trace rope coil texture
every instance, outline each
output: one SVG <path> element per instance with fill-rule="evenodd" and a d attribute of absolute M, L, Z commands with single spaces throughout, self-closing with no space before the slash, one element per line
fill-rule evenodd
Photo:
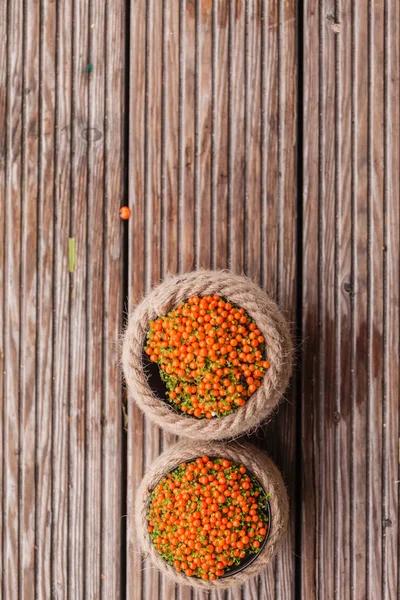
<path fill-rule="evenodd" d="M 137 493 L 135 508 L 135 521 L 137 537 L 145 557 L 150 559 L 157 568 L 176 583 L 187 585 L 203 590 L 220 589 L 239 586 L 246 582 L 249 578 L 260 573 L 275 554 L 287 530 L 289 509 L 287 493 L 280 472 L 269 457 L 253 445 L 234 442 L 229 444 L 218 442 L 192 442 L 184 441 L 176 444 L 157 458 L 152 464 L 144 476 Z M 151 494 L 160 478 L 182 462 L 186 462 L 204 455 L 225 458 L 245 465 L 251 473 L 255 475 L 265 491 L 271 495 L 270 499 L 271 519 L 269 537 L 264 547 L 260 552 L 255 560 L 242 571 L 227 577 L 210 581 L 205 581 L 179 573 L 159 555 L 153 544 L 148 531 L 147 514 Z"/>
<path fill-rule="evenodd" d="M 267 421 L 278 404 L 287 386 L 292 368 L 292 344 L 287 321 L 280 312 L 275 302 L 251 280 L 225 270 L 223 271 L 199 271 L 168 277 L 139 303 L 130 316 L 123 340 L 122 357 L 123 370 L 129 392 L 146 416 L 160 427 L 174 434 L 193 439 L 212 440 L 220 440 L 238 437 Z M 156 397 L 150 388 L 142 366 L 142 345 L 149 321 L 165 315 L 191 296 L 217 295 L 242 308 L 253 318 L 265 339 L 267 356 L 271 366 L 265 373 L 262 384 L 243 406 L 226 416 L 213 419 L 201 419 L 178 413 L 166 402 Z"/>

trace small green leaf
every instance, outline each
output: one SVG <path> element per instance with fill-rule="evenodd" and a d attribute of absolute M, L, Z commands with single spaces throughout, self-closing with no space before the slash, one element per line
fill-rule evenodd
<path fill-rule="evenodd" d="M 75 238 L 69 238 L 69 272 L 71 272 L 71 273 L 75 271 Z"/>

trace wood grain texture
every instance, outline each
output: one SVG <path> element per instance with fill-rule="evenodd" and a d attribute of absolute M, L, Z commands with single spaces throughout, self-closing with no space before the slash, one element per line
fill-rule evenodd
<path fill-rule="evenodd" d="M 130 257 L 135 257 L 135 268 L 128 268 L 128 310 L 141 299 L 145 288 L 145 263 L 144 259 L 145 247 L 145 201 L 145 176 L 144 172 L 145 158 L 145 92 L 147 39 L 146 18 L 146 3 L 138 1 L 131 3 L 130 12 L 130 22 L 131 40 L 129 48 L 129 110 L 128 201 L 132 211 L 132 216 L 129 222 L 128 251 Z M 134 521 L 134 508 L 135 492 L 140 482 L 143 472 L 143 444 L 144 418 L 138 408 L 129 401 L 128 406 L 128 431 L 135 431 L 135 436 L 128 435 L 127 460 L 127 531 L 126 596 L 128 600 L 141 600 L 143 588 L 142 561 L 138 544 L 135 536 Z"/>
<path fill-rule="evenodd" d="M 89 38 L 89 2 L 73 5 L 72 53 L 72 66 L 71 147 L 72 151 L 71 170 L 71 191 L 70 234 L 75 240 L 76 249 L 75 270 L 71 276 L 70 287 L 70 363 L 69 367 L 70 387 L 68 410 L 68 560 L 68 571 L 70 575 L 71 595 L 84 598 L 87 583 L 85 575 L 86 543 L 89 547 L 93 540 L 88 540 L 85 517 L 87 493 L 86 478 L 90 476 L 86 468 L 86 454 L 90 444 L 90 437 L 86 412 L 89 402 L 86 374 L 90 368 L 90 356 L 88 330 L 90 326 L 90 298 L 87 294 L 90 262 L 87 252 L 89 230 L 88 223 L 90 215 L 88 182 L 90 175 L 88 149 L 90 131 L 88 94 L 90 74 L 86 68 L 90 61 Z"/>
<path fill-rule="evenodd" d="M 38 124 L 40 149 L 39 158 L 38 207 L 38 227 L 37 282 L 37 350 L 36 453 L 36 487 L 42 491 L 36 502 L 36 530 L 35 534 L 36 556 L 36 593 L 38 598 L 50 597 L 52 588 L 52 571 L 51 567 L 52 543 L 52 417 L 52 406 L 48 399 L 53 397 L 53 344 L 54 336 L 53 311 L 55 306 L 53 291 L 54 241 L 54 183 L 56 170 L 54 146 L 55 111 L 56 51 L 56 12 L 54 4 L 45 3 L 42 8 L 40 47 L 40 73 L 46 72 L 47 76 L 41 87 L 39 84 L 39 119 Z"/>
<path fill-rule="evenodd" d="M 96 30 L 105 32 L 105 4 L 93 2 L 89 6 L 89 15 L 88 64 L 93 64 L 93 71 L 88 78 L 88 130 L 86 135 L 88 176 L 87 193 L 87 222 L 91 224 L 87 231 L 86 251 L 87 269 L 87 320 L 86 343 L 87 347 L 85 427 L 86 431 L 85 516 L 85 542 L 84 551 L 85 581 L 84 592 L 86 597 L 100 597 L 101 581 L 101 545 L 102 526 L 101 517 L 102 451 L 103 397 L 104 390 L 102 381 L 104 348 L 103 323 L 105 312 L 103 293 L 104 257 L 103 252 L 105 227 L 103 222 L 105 209 L 104 174 L 105 72 L 105 50 L 104 37 L 96 34 Z M 92 507 L 99 505 L 98 509 L 93 512 Z"/>
<path fill-rule="evenodd" d="M 277 34 L 279 30 L 279 5 L 278 0 L 264 2 L 262 8 L 262 24 L 261 59 L 262 63 L 261 84 L 262 103 L 261 124 L 261 166 L 260 175 L 261 197 L 260 215 L 261 227 L 260 284 L 272 294 L 276 294 L 278 278 L 277 262 L 279 243 L 279 228 L 277 227 L 280 204 L 277 200 L 279 196 L 278 177 L 278 156 L 279 142 L 278 138 L 279 124 L 279 82 L 280 50 L 279 43 L 280 39 Z M 261 597 L 274 597 L 276 588 L 276 560 L 259 576 L 259 593 Z M 268 451 L 273 453 L 275 449 L 274 436 L 266 436 L 265 444 Z"/>
<path fill-rule="evenodd" d="M 398 595 L 398 561 L 392 560 L 398 541 L 398 529 L 392 529 L 392 517 L 398 514 L 397 481 L 391 461 L 397 456 L 395 441 L 398 436 L 398 371 L 390 368 L 391 353 L 398 350 L 398 312 L 392 313 L 393 304 L 398 305 L 398 268 L 393 269 L 392 261 L 398 259 L 398 190 L 392 178 L 393 164 L 398 164 L 398 114 L 392 103 L 398 96 L 393 56 L 398 56 L 398 45 L 394 40 L 399 24 L 397 7 L 390 0 L 382 4 L 341 2 L 306 2 L 304 7 L 303 224 L 303 368 L 302 437 L 303 441 L 302 540 L 302 598 L 392 598 Z M 394 151 L 388 150 L 388 138 Z"/>
<path fill-rule="evenodd" d="M 229 59 L 229 97 L 228 114 L 229 166 L 228 179 L 229 221 L 228 225 L 229 239 L 229 254 L 228 265 L 233 271 L 241 273 L 244 268 L 244 246 L 243 242 L 244 224 L 245 165 L 245 81 L 244 77 L 245 63 L 245 20 L 246 16 L 245 3 L 233 0 L 229 4 Z"/>
<path fill-rule="evenodd" d="M 23 13 L 22 2 L 17 2 L 8 7 L 7 18 L 7 93 L 6 116 L 5 208 L 4 249 L 5 254 L 4 275 L 4 373 L 3 388 L 4 392 L 3 413 L 3 524 L 3 546 L 2 550 L 3 596 L 10 596 L 21 589 L 21 568 L 23 559 L 19 533 L 21 525 L 20 505 L 21 479 L 19 415 L 20 383 L 20 345 L 21 307 L 20 303 L 22 200 L 21 188 L 22 168 L 22 102 L 23 94 L 22 81 L 23 57 Z"/>
<path fill-rule="evenodd" d="M 6 0 L 0 4 L 0 194 L 0 390 L 0 497 L 0 597 L 21 599 L 252 600 L 264 598 L 318 600 L 390 600 L 399 596 L 399 420 L 400 98 L 400 8 L 397 0 L 303 0 L 129 0 L 74 2 Z M 270 453 L 284 475 L 292 507 L 288 535 L 278 555 L 265 572 L 238 590 L 207 594 L 173 585 L 141 558 L 133 525 L 134 492 L 152 459 L 177 440 L 150 424 L 129 399 L 126 449 L 120 410 L 125 395 L 117 363 L 123 314 L 166 275 L 200 268 L 227 268 L 249 275 L 276 298 L 295 331 L 301 331 L 296 374 L 275 419 L 251 438 Z M 117 210 L 125 203 L 133 210 L 130 221 L 122 225 Z M 75 238 L 75 268 L 69 273 L 69 238 Z"/>
<path fill-rule="evenodd" d="M 212 2 L 196 2 L 196 17 L 195 70 L 195 159 L 194 163 L 195 169 L 195 188 L 194 192 L 196 221 L 195 226 L 195 244 L 196 268 L 211 268 L 211 257 L 214 251 L 212 231 L 213 227 L 213 215 L 211 206 L 212 198 L 211 190 L 212 180 L 212 94 L 213 84 L 212 73 L 213 63 L 212 59 L 213 45 L 213 25 Z"/>
<path fill-rule="evenodd" d="M 179 205 L 179 239 L 178 243 L 180 247 L 178 268 L 180 272 L 192 271 L 196 263 L 194 238 L 195 232 L 195 187 L 194 168 L 195 146 L 195 130 L 196 84 L 195 80 L 196 64 L 196 0 L 181 0 L 180 4 L 179 37 L 179 53 L 180 57 L 179 70 L 179 178 L 178 183 Z"/>
<path fill-rule="evenodd" d="M 229 120 L 227 119 L 229 102 L 229 65 L 228 58 L 230 30 L 229 25 L 229 2 L 218 3 L 214 2 L 212 18 L 213 39 L 212 92 L 212 158 L 211 162 L 212 172 L 212 216 L 213 228 L 212 232 L 213 246 L 213 252 L 211 258 L 213 268 L 227 268 L 229 251 L 228 246 L 228 219 L 229 215 L 228 208 L 229 204 L 228 199 L 229 186 L 228 182 L 229 168 L 229 144 L 227 144 L 229 125 Z"/>
<path fill-rule="evenodd" d="M 144 292 L 147 293 L 153 286 L 160 282 L 161 276 L 161 156 L 160 152 L 162 100 L 162 3 L 151 1 L 147 3 L 146 22 L 146 59 L 145 84 L 144 163 L 145 167 L 144 176 L 144 220 L 145 240 L 144 267 L 145 271 Z M 143 450 L 143 469 L 147 470 L 160 452 L 160 429 L 144 417 L 143 432 L 144 439 Z M 148 560 L 143 563 L 143 597 L 153 598 L 160 597 L 160 574 Z"/>
<path fill-rule="evenodd" d="M 280 292 L 282 305 L 294 322 L 296 302 L 296 127 L 294 98 L 296 94 L 295 33 L 295 4 L 290 2 L 279 14 L 277 2 L 213 2 L 182 0 L 178 3 L 160 2 L 161 20 L 152 2 L 132 4 L 131 22 L 134 33 L 131 38 L 130 107 L 130 174 L 130 201 L 134 210 L 130 224 L 129 301 L 130 307 L 167 272 L 183 272 L 195 268 L 230 267 L 237 272 L 246 272 L 275 295 Z M 241 590 L 209 594 L 182 588 L 176 590 L 139 558 L 131 515 L 128 527 L 128 568 L 127 597 L 143 600 L 155 596 L 188 600 L 234 600 L 263 597 L 294 598 L 294 523 L 279 567 L 272 565 L 266 576 L 252 581 Z M 145 421 L 133 404 L 129 402 L 128 505 L 130 514 L 143 467 L 160 449 L 175 441 L 162 434 L 160 446 L 158 430 Z M 285 409 L 284 448 L 266 441 L 267 436 L 257 438 L 257 443 L 267 446 L 284 468 L 286 477 L 293 480 L 295 445 L 296 403 L 291 392 L 289 410 Z M 279 90 L 277 58 L 286 51 L 280 67 L 282 94 Z M 285 254 L 286 263 L 277 268 L 275 258 Z M 290 483 L 290 491 L 294 498 L 296 483 Z M 282 170 L 280 185 L 277 178 L 279 166 Z M 147 30 L 150 13 L 152 30 Z"/>
<path fill-rule="evenodd" d="M 0 233 L 6 240 L 6 191 L 7 139 L 8 130 L 7 121 L 8 88 L 7 84 L 8 62 L 7 9 L 6 3 L 2 3 L 0 7 L 0 34 L 5 43 L 6 52 L 2 52 L 0 56 Z M 6 285 L 5 270 L 5 242 L 0 246 L 0 328 L 1 332 L 0 339 L 0 390 L 2 402 L 0 413 L 0 448 L 4 454 L 4 404 L 5 396 L 5 357 L 6 349 L 5 326 L 6 322 L 5 315 L 5 289 Z M 5 548 L 3 532 L 5 525 L 3 506 L 0 515 L 0 560 L 1 564 L 0 585 L 0 594 L 4 596 L 4 552 Z M 3 475 L 5 466 L 3 455 L 0 460 L 0 494 L 3 499 L 4 480 Z"/>
<path fill-rule="evenodd" d="M 36 302 L 37 280 L 37 213 L 36 206 L 38 190 L 38 158 L 39 148 L 38 121 L 39 26 L 40 13 L 38 5 L 32 5 L 25 11 L 23 25 L 23 66 L 22 79 L 23 93 L 22 116 L 22 150 L 21 154 L 22 168 L 21 193 L 21 275 L 20 308 L 21 312 L 20 335 L 20 403 L 19 412 L 20 446 L 19 534 L 20 558 L 20 596 L 28 598 L 33 596 L 35 587 L 35 509 L 36 505 L 35 472 L 36 444 L 35 445 L 36 415 L 35 405 L 36 397 L 36 375 L 37 325 Z"/>
<path fill-rule="evenodd" d="M 179 2 L 164 2 L 162 17 L 162 89 L 161 180 L 161 262 L 160 271 L 162 279 L 168 273 L 176 273 L 178 266 L 178 225 L 179 209 L 178 186 L 178 173 L 179 155 L 178 148 L 179 96 Z M 161 573 L 160 582 L 160 597 L 170 600 L 176 600 L 179 588 Z M 176 442 L 177 437 L 166 432 L 161 432 L 160 447 L 162 451 L 167 449 Z"/>
<path fill-rule="evenodd" d="M 400 88 L 394 83 L 399 80 L 400 62 L 400 6 L 393 1 L 385 6 L 384 19 L 384 136 L 384 163 L 385 167 L 384 182 L 383 233 L 384 240 L 383 293 L 384 298 L 383 317 L 383 372 L 384 376 L 383 399 L 383 488 L 382 511 L 384 536 L 382 557 L 383 589 L 382 597 L 387 600 L 399 593 L 400 566 L 399 553 L 399 528 L 394 526 L 399 510 L 399 477 L 394 476 L 399 470 L 399 370 L 397 356 L 399 356 L 399 301 L 400 282 L 398 265 L 400 254 L 399 228 L 400 224 L 400 195 L 399 178 L 396 173 L 400 160 L 400 137 L 399 133 L 400 115 Z"/>
<path fill-rule="evenodd" d="M 124 105 L 123 64 L 125 48 L 123 2 L 114 3 L 112 17 L 109 4 L 93 2 L 85 6 L 44 1 L 32 3 L 4 2 L 1 7 L 6 51 L 1 57 L 0 182 L 1 205 L 0 220 L 5 243 L 1 258 L 2 398 L 2 469 L 1 598 L 119 598 L 120 591 L 121 469 L 121 388 L 118 370 L 118 340 L 122 323 L 121 226 L 118 212 L 122 201 L 124 132 L 122 123 Z M 76 241 L 75 268 L 70 272 L 69 237 Z M 113 43 L 115 59 L 105 60 L 107 44 Z M 112 107 L 107 93 L 118 93 Z M 98 71 L 86 69 L 91 59 Z"/>
<path fill-rule="evenodd" d="M 69 440 L 68 419 L 70 410 L 69 399 L 70 353 L 70 329 L 67 315 L 70 313 L 70 283 L 68 273 L 68 258 L 67 241 L 71 234 L 70 186 L 71 182 L 71 117 L 72 40 L 70 36 L 61 35 L 57 38 L 55 85 L 55 118 L 53 135 L 55 148 L 54 195 L 52 219 L 53 237 L 53 260 L 52 283 L 53 313 L 53 349 L 51 359 L 53 366 L 52 408 L 48 413 L 51 420 L 51 459 L 52 463 L 51 494 L 51 512 L 46 515 L 51 524 L 51 548 L 50 585 L 52 594 L 61 597 L 68 584 L 68 489 L 68 444 Z M 65 4 L 57 15 L 56 31 L 70 31 L 72 20 L 71 8 Z M 43 311 L 47 310 L 47 305 L 43 304 Z M 43 470 L 43 476 L 48 474 Z"/>
<path fill-rule="evenodd" d="M 102 324 L 103 328 L 103 346 L 102 369 L 103 391 L 101 414 L 102 435 L 101 540 L 101 596 L 103 600 L 124 597 L 121 591 L 122 580 L 121 534 L 126 518 L 122 513 L 122 466 L 125 461 L 121 454 L 122 450 L 122 405 L 121 375 L 117 367 L 119 360 L 119 340 L 122 324 L 123 297 L 122 274 L 122 230 L 117 206 L 125 204 L 125 175 L 127 160 L 125 153 L 125 70 L 126 62 L 125 49 L 126 29 L 125 6 L 122 1 L 105 3 L 105 20 L 104 55 L 105 59 L 104 88 L 104 194 L 103 256 L 104 264 L 103 278 L 104 308 Z"/>

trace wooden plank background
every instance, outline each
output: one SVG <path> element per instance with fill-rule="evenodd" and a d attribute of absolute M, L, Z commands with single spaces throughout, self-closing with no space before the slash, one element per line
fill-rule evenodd
<path fill-rule="evenodd" d="M 0 495 L 0 597 L 4 599 L 251 600 L 271 598 L 278 600 L 391 600 L 399 597 L 399 415 L 400 7 L 397 0 L 219 0 L 89 0 L 85 2 L 4 0 L 0 4 L 0 218 L 0 390 Z M 263 574 L 236 591 L 208 594 L 174 586 L 141 558 L 133 525 L 133 497 L 146 467 L 176 439 L 153 426 L 126 396 L 119 369 L 119 340 L 128 310 L 167 274 L 203 268 L 228 268 L 249 275 L 274 296 L 287 315 L 296 341 L 297 362 L 292 383 L 274 421 L 252 437 L 257 444 L 268 450 L 283 472 L 291 501 L 290 531 L 277 558 Z M 125 203 L 133 210 L 129 222 L 121 223 L 118 212 Z"/>
<path fill-rule="evenodd" d="M 390 599 L 399 596 L 398 462 L 399 458 L 399 176 L 399 4 L 389 0 L 377 3 L 362 0 L 356 3 L 306 0 L 303 7 L 304 39 L 303 54 L 303 254 L 302 335 L 304 342 L 302 357 L 302 538 L 301 551 L 302 579 L 301 590 L 303 598 Z"/>
<path fill-rule="evenodd" d="M 122 323 L 122 233 L 118 211 L 124 197 L 125 141 L 125 6 L 122 1 L 81 3 L 1 1 L 0 25 L 3 47 L 1 54 L 0 146 L 1 268 L 1 314 L 2 442 L 1 597 L 5 599 L 28 598 L 120 598 L 121 561 L 121 384 L 118 369 L 118 340 Z M 69 271 L 69 238 L 75 238 L 76 252 L 73 272 Z"/>
<path fill-rule="evenodd" d="M 153 2 L 133 2 L 131 14 L 129 173 L 129 200 L 133 212 L 129 225 L 129 302 L 131 307 L 168 272 L 182 272 L 198 268 L 228 268 L 250 275 L 277 298 L 295 329 L 297 277 L 296 268 L 297 227 L 296 130 L 296 28 L 294 3 L 262 2 Z M 133 524 L 133 505 L 136 489 L 144 470 L 172 440 L 143 417 L 134 406 L 130 404 L 128 430 L 136 433 L 128 436 L 128 479 L 127 598 L 134 600 L 145 598 L 180 598 L 184 600 L 205 598 L 206 594 L 172 587 L 147 563 L 141 562 Z M 254 597 L 295 598 L 295 508 L 291 514 L 290 532 L 279 557 L 266 573 L 247 584 L 241 592 L 211 594 L 212 599 Z M 280 411 L 278 423 L 274 423 L 267 432 L 258 432 L 258 442 L 268 448 L 284 471 L 293 506 L 296 498 L 296 439 L 297 396 L 293 388 Z"/>

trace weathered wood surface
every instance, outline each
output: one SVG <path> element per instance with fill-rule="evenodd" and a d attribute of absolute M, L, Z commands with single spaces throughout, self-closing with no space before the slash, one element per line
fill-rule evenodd
<path fill-rule="evenodd" d="M 399 346 L 399 35 L 400 18 L 398 2 L 338 2 L 306 0 L 304 4 L 303 182 L 302 335 L 304 341 L 301 364 L 302 388 L 302 532 L 301 554 L 302 576 L 301 592 L 303 598 L 365 599 L 398 597 L 398 534 Z"/>
<path fill-rule="evenodd" d="M 136 2 L 131 6 L 129 195 L 132 217 L 129 223 L 129 306 L 133 306 L 167 272 L 182 272 L 198 268 L 229 268 L 251 276 L 274 295 L 289 318 L 295 332 L 297 281 L 296 64 L 296 27 L 294 2 L 197 2 L 184 0 L 180 2 Z M 128 454 L 127 598 L 134 600 L 158 598 L 204 599 L 207 594 L 171 587 L 149 563 L 141 561 L 133 523 L 133 505 L 136 489 L 145 468 L 171 440 L 142 416 L 133 404 L 129 404 L 129 417 Z M 300 457 L 296 456 L 297 430 L 297 398 L 294 385 L 279 412 L 279 417 L 266 432 L 258 432 L 255 441 L 268 449 L 284 471 L 293 507 L 295 503 Z M 236 592 L 211 594 L 214 599 L 271 597 L 288 599 L 295 597 L 295 518 L 301 513 L 293 508 L 288 537 L 277 560 L 266 573 Z"/>
<path fill-rule="evenodd" d="M 0 3 L 0 203 L 0 398 L 0 493 L 0 596 L 3 600 L 62 598 L 153 600 L 295 600 L 391 600 L 399 596 L 398 450 L 399 438 L 399 324 L 400 8 L 397 1 L 305 0 L 129 0 L 74 2 L 6 0 Z M 127 310 L 167 274 L 199 268 L 229 268 L 249 275 L 274 295 L 291 322 L 298 358 L 292 384 L 274 421 L 252 438 L 270 452 L 284 474 L 292 506 L 289 534 L 274 564 L 240 590 L 206 595 L 172 585 L 141 558 L 133 525 L 133 499 L 144 470 L 175 438 L 150 424 L 125 394 L 118 365 L 118 344 Z M 117 210 L 125 203 L 133 209 L 130 222 L 121 224 Z M 69 238 L 76 239 L 75 268 L 69 273 Z"/>
<path fill-rule="evenodd" d="M 2 428 L 1 597 L 5 599 L 90 598 L 120 598 L 121 583 L 121 383 L 118 368 L 118 345 L 122 322 L 122 231 L 118 211 L 124 197 L 125 12 L 123 2 L 57 3 L 47 0 L 28 2 L 1 2 L 0 29 L 3 43 L 0 62 L 0 189 L 1 239 L 1 328 Z M 69 272 L 69 238 L 75 238 L 76 253 L 74 271 Z"/>

